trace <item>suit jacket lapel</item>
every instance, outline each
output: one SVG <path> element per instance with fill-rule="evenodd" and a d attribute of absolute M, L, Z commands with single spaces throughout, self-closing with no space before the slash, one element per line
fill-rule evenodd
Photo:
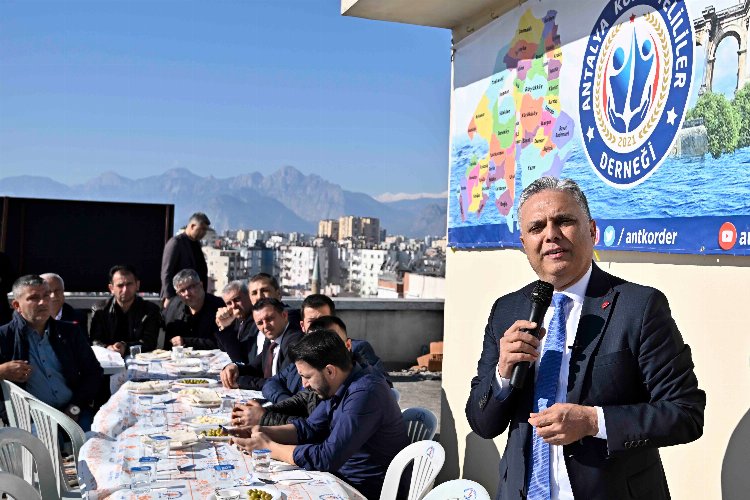
<path fill-rule="evenodd" d="M 590 369 L 590 362 L 600 343 L 606 329 L 611 312 L 618 293 L 612 288 L 607 274 L 599 269 L 596 265 L 592 264 L 592 272 L 582 307 L 580 319 L 571 354 L 568 379 L 567 403 L 580 404 L 584 381 Z"/>

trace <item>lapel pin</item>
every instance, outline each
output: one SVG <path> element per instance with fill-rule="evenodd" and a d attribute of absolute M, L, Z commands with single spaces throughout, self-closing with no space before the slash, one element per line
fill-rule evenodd
<path fill-rule="evenodd" d="M 608 301 L 606 301 L 601 304 L 601 309 L 606 309 L 610 304 L 610 302 Z"/>

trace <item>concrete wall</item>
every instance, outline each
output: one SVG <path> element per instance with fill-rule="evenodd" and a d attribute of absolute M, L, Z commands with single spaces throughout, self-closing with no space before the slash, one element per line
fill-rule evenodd
<path fill-rule="evenodd" d="M 748 482 L 747 455 L 750 442 L 750 417 L 746 416 L 750 403 L 750 377 L 749 369 L 750 335 L 748 299 L 750 295 L 750 258 L 668 255 L 622 252 L 598 252 L 599 264 L 606 271 L 631 281 L 657 287 L 668 296 L 673 315 L 686 342 L 691 346 L 700 387 L 707 392 L 704 434 L 697 442 L 663 449 L 661 453 L 673 498 L 747 498 L 739 484 Z M 476 480 L 494 493 L 498 479 L 498 463 L 505 444 L 505 435 L 493 440 L 483 440 L 472 433 L 465 416 L 465 406 L 481 350 L 483 334 L 490 308 L 495 299 L 536 279 L 522 252 L 518 250 L 448 252 L 445 339 L 441 425 L 441 442 L 446 449 L 447 460 L 438 482 L 461 476 Z"/>
<path fill-rule="evenodd" d="M 415 365 L 417 357 L 422 354 L 423 346 L 429 346 L 430 342 L 443 340 L 444 304 L 442 299 L 378 299 L 334 298 L 338 314 L 345 323 L 351 337 L 369 341 L 378 355 L 389 369 L 403 368 Z M 75 308 L 90 309 L 92 305 L 107 297 L 81 297 L 73 296 L 65 300 Z M 293 308 L 300 308 L 302 299 L 283 299 Z M 157 298 L 149 299 L 158 303 Z"/>

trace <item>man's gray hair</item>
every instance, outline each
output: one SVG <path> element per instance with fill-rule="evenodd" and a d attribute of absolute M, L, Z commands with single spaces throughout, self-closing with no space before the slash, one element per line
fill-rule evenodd
<path fill-rule="evenodd" d="M 46 286 L 47 284 L 45 280 L 41 276 L 37 275 L 30 274 L 19 277 L 13 284 L 12 291 L 14 298 L 18 298 L 25 288 L 30 287 Z"/>
<path fill-rule="evenodd" d="M 208 217 L 205 213 L 201 212 L 194 212 L 190 217 L 188 224 L 192 223 L 190 222 L 195 222 L 204 224 L 209 227 L 211 223 Z"/>
<path fill-rule="evenodd" d="M 557 178 L 549 176 L 545 176 L 536 180 L 524 189 L 520 196 L 519 201 L 518 213 L 520 223 L 520 212 L 523 205 L 530 197 L 543 191 L 549 190 L 567 193 L 571 195 L 587 217 L 591 221 L 592 219 L 587 200 L 585 195 L 576 182 L 570 179 Z"/>
<path fill-rule="evenodd" d="M 54 273 L 44 273 L 39 276 L 45 280 L 45 281 L 54 279 L 58 281 L 63 289 L 64 291 L 65 287 L 65 286 L 63 278 L 58 274 Z"/>
<path fill-rule="evenodd" d="M 230 282 L 224 287 L 222 291 L 222 295 L 225 295 L 231 292 L 235 291 L 239 291 L 241 294 L 248 295 L 248 287 L 246 282 L 242 280 L 235 280 Z"/>
<path fill-rule="evenodd" d="M 201 280 L 198 274 L 195 270 L 191 269 L 184 269 L 175 274 L 172 280 L 173 287 L 176 289 L 182 284 L 190 282 L 200 282 Z"/>

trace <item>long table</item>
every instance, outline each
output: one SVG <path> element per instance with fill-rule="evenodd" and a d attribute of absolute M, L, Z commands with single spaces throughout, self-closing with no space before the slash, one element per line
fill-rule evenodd
<path fill-rule="evenodd" d="M 212 410 L 196 408 L 185 403 L 172 392 L 154 395 L 152 405 L 164 405 L 167 409 L 167 428 L 154 428 L 146 417 L 150 409 L 139 403 L 139 396 L 128 391 L 129 382 L 125 382 L 95 416 L 88 438 L 79 453 L 78 464 L 79 483 L 88 500 L 119 499 L 147 500 L 162 498 L 208 499 L 213 497 L 217 482 L 216 465 L 233 465 L 235 469 L 234 479 L 242 491 L 260 486 L 265 489 L 282 493 L 282 499 L 365 499 L 362 495 L 346 483 L 329 473 L 298 469 L 259 474 L 254 473 L 250 457 L 243 454 L 227 442 L 202 440 L 183 449 L 171 450 L 167 459 L 156 463 L 156 476 L 150 493 L 133 493 L 130 489 L 130 469 L 138 465 L 144 453 L 143 437 L 169 431 L 189 428 L 181 421 L 186 417 L 210 414 Z M 165 363 L 145 365 L 129 364 L 127 374 L 128 379 L 145 377 L 168 380 L 180 377 Z M 230 390 L 216 386 L 217 393 L 238 400 L 262 397 L 258 391 Z M 230 361 L 225 353 L 217 350 L 210 359 L 212 377 L 218 379 L 218 370 Z M 259 481 L 260 478 L 276 482 L 270 485 Z"/>

